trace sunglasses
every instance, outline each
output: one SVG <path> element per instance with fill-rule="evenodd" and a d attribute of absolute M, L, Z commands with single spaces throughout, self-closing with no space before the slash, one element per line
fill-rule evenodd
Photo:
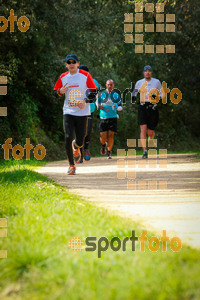
<path fill-rule="evenodd" d="M 69 61 L 68 59 L 67 64 L 76 64 L 76 61 L 72 60 L 74 61 Z"/>

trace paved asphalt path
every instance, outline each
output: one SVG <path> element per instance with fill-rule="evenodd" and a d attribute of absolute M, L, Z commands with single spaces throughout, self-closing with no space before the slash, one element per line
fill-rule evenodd
<path fill-rule="evenodd" d="M 107 161 L 106 157 L 93 158 L 89 161 L 77 166 L 77 176 L 67 176 L 68 165 L 67 161 L 58 161 L 49 163 L 36 171 L 45 175 L 52 179 L 57 183 L 84 197 L 86 200 L 94 202 L 107 209 L 112 210 L 124 217 L 127 217 L 140 223 L 143 229 L 151 230 L 161 235 L 162 230 L 167 230 L 168 237 L 178 236 L 184 243 L 194 247 L 200 248 L 200 160 L 194 154 L 170 154 L 167 159 L 167 167 L 161 169 L 157 167 L 152 169 L 148 168 L 140 168 L 136 167 L 136 184 L 135 189 L 128 189 L 128 179 L 118 179 L 117 172 L 117 157 Z M 138 181 L 146 181 L 153 180 L 157 181 L 157 189 L 149 189 L 147 184 L 146 188 L 139 186 Z M 158 184 L 160 183 L 167 182 L 167 187 Z M 141 158 L 137 157 L 137 164 L 141 162 Z"/>

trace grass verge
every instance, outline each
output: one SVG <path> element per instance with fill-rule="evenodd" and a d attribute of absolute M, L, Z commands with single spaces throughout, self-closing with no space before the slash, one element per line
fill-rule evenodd
<path fill-rule="evenodd" d="M 73 251 L 69 248 L 68 244 L 72 237 L 80 237 L 83 241 L 88 236 L 96 236 L 98 240 L 102 236 L 106 236 L 110 241 L 113 236 L 117 236 L 122 239 L 131 235 L 131 230 L 136 230 L 136 236 L 140 236 L 143 228 L 131 221 L 111 214 L 91 204 L 54 183 L 43 176 L 33 171 L 34 167 L 42 164 L 43 162 L 10 161 L 0 163 L 0 218 L 8 218 L 8 238 L 0 238 L 0 249 L 8 249 L 8 259 L 0 259 L 0 299 L 32 300 L 55 299 L 63 300 L 68 299 L 147 299 L 194 299 L 200 299 L 200 291 L 199 287 L 200 277 L 200 252 L 185 246 L 177 253 L 172 252 L 168 244 L 167 252 L 163 253 L 160 248 L 157 252 L 151 252 L 146 245 L 145 252 L 140 253 L 140 243 L 136 241 L 136 249 L 133 253 L 130 247 L 123 253 L 121 249 L 117 252 L 109 250 L 103 253 L 101 258 L 97 258 L 97 252 Z M 154 234 L 149 233 L 148 239 Z"/>

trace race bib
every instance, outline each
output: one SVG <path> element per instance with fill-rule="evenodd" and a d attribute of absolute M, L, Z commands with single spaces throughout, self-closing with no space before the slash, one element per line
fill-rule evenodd
<path fill-rule="evenodd" d="M 83 92 L 80 91 L 80 89 L 74 89 L 74 88 L 69 91 L 68 99 L 68 103 L 69 107 L 74 107 L 78 106 L 78 104 L 83 102 Z"/>

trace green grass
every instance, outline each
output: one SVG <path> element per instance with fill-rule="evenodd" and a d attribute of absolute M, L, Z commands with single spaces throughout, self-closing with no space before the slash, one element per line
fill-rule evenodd
<path fill-rule="evenodd" d="M 0 249 L 8 249 L 8 259 L 0 259 L 0 299 L 47 300 L 56 299 L 60 300 L 73 299 L 112 299 L 116 300 L 137 299 L 170 299 L 200 299 L 200 291 L 199 287 L 200 277 L 200 252 L 185 246 L 177 253 L 171 251 L 169 245 L 167 253 L 149 251 L 147 245 L 144 253 L 140 252 L 139 243 L 136 243 L 136 251 L 132 252 L 129 246 L 126 252 L 114 252 L 110 250 L 103 253 L 101 258 L 97 258 L 97 251 L 93 252 L 80 251 L 76 252 L 69 248 L 68 244 L 71 238 L 77 236 L 84 240 L 88 236 L 95 236 L 99 238 L 104 235 L 110 240 L 114 235 L 123 238 L 131 235 L 131 230 L 136 230 L 136 236 L 141 235 L 142 227 L 130 220 L 116 216 L 87 202 L 54 183 L 43 176 L 33 171 L 34 166 L 40 166 L 42 162 L 11 161 L 0 163 L 0 218 L 8 218 L 8 238 L 0 238 Z M 153 234 L 149 232 L 148 237 Z"/>

